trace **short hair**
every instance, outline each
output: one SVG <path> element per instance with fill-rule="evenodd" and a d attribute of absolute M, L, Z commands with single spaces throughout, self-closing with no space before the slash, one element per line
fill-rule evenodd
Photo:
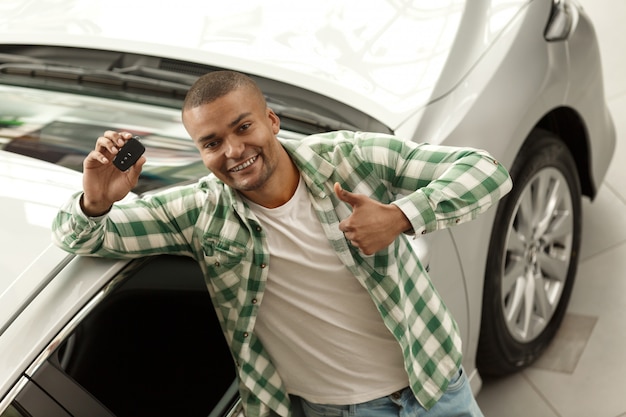
<path fill-rule="evenodd" d="M 203 105 L 214 101 L 239 88 L 248 88 L 253 94 L 257 94 L 261 100 L 265 103 L 265 98 L 262 91 L 255 82 L 248 76 L 242 73 L 226 70 L 213 71 L 206 74 L 197 79 L 187 92 L 183 105 L 183 111 Z"/>

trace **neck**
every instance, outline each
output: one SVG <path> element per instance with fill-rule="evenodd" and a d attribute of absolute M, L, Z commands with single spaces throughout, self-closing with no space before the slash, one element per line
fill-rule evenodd
<path fill-rule="evenodd" d="M 261 206 L 268 208 L 275 208 L 283 205 L 289 201 L 294 195 L 300 180 L 300 174 L 298 169 L 286 152 L 284 152 L 284 161 L 281 161 L 281 165 L 284 169 L 277 170 L 269 181 L 261 189 L 252 191 L 240 191 L 247 199 Z"/>

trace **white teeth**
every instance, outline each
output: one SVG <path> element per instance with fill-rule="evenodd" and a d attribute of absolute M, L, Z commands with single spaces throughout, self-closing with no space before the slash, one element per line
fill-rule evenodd
<path fill-rule="evenodd" d="M 246 168 L 255 162 L 257 158 L 257 156 L 254 157 L 248 160 L 242 164 L 231 169 L 229 171 L 233 172 L 237 172 L 242 170 Z"/>

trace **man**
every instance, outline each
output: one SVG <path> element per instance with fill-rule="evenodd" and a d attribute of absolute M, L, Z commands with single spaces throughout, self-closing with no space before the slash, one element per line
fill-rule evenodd
<path fill-rule="evenodd" d="M 509 191 L 512 183 L 505 169 L 484 151 L 414 144 L 381 134 L 342 132 L 315 135 L 298 142 L 278 140 L 279 118 L 266 104 L 262 93 L 250 78 L 236 72 L 222 71 L 204 75 L 191 87 L 183 107 L 183 123 L 212 174 L 195 184 L 176 188 L 136 201 L 118 203 L 135 185 L 145 158 L 124 173 L 116 169 L 110 162 L 131 134 L 107 131 L 84 161 L 83 189 L 59 213 L 53 225 L 55 242 L 72 253 L 113 257 L 134 257 L 164 253 L 192 256 L 199 262 L 227 341 L 234 356 L 246 416 L 339 415 L 348 410 L 360 416 L 381 415 L 481 415 L 461 368 L 461 343 L 457 327 L 410 246 L 408 238 L 473 219 Z"/>

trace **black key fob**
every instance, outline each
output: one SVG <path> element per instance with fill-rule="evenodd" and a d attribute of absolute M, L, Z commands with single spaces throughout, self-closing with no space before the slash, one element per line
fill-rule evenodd
<path fill-rule="evenodd" d="M 128 170 L 141 156 L 145 151 L 145 147 L 141 143 L 137 135 L 126 142 L 119 151 L 117 155 L 113 158 L 113 163 L 116 167 L 122 171 Z"/>

